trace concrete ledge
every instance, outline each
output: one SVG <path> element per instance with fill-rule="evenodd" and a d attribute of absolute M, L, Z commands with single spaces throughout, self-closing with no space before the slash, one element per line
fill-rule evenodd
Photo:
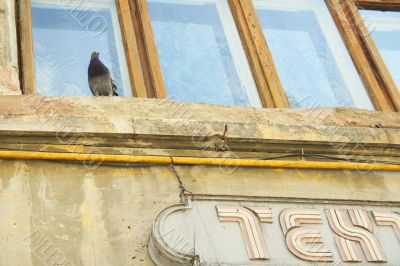
<path fill-rule="evenodd" d="M 344 143 L 377 145 L 383 147 L 400 147 L 400 113 L 387 113 L 345 108 L 330 108 L 307 110 L 281 109 L 263 109 L 231 107 L 203 104 L 179 103 L 167 100 L 145 99 L 122 97 L 53 97 L 31 96 L 1 96 L 0 101 L 0 130 L 1 134 L 32 135 L 54 135 L 61 132 L 90 135 L 97 135 L 105 137 L 131 138 L 137 136 L 150 138 L 155 137 L 161 137 L 174 141 L 216 137 L 222 138 L 226 125 L 227 127 L 226 137 L 229 141 L 257 143 L 311 143 L 315 144 L 328 143 Z"/>

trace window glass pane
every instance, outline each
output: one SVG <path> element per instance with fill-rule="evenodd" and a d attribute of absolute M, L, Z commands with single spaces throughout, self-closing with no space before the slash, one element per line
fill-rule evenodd
<path fill-rule="evenodd" d="M 255 85 L 233 18 L 226 0 L 150 0 L 148 3 L 154 32 L 167 89 L 168 96 L 180 101 L 191 102 L 200 102 L 229 105 L 252 106 L 261 106 Z"/>
<path fill-rule="evenodd" d="M 388 11 L 366 10 L 360 10 L 361 14 L 364 19 L 377 46 L 384 60 L 396 83 L 399 89 L 400 87 L 400 12 Z"/>
<path fill-rule="evenodd" d="M 341 106 L 374 109 L 363 83 L 355 67 L 325 3 L 323 0 L 255 0 L 256 9 L 269 47 L 272 53 L 283 86 L 289 99 L 290 106 L 303 108 L 322 107 L 332 107 Z"/>
<path fill-rule="evenodd" d="M 31 4 L 35 68 L 37 93 L 49 96 L 78 96 L 92 95 L 88 85 L 88 67 L 93 50 L 99 52 L 101 61 L 108 67 L 115 81 L 120 96 L 131 95 L 131 90 L 116 8 L 114 0 L 81 1 L 45 0 L 32 0 Z"/>

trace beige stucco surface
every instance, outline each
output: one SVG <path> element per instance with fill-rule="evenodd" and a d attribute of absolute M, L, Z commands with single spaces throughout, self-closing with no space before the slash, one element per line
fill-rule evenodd
<path fill-rule="evenodd" d="M 294 169 L 264 169 L 250 168 L 226 169 L 203 167 L 188 167 L 184 166 L 179 168 L 182 178 L 188 190 L 197 192 L 195 194 L 203 194 L 224 195 L 246 197 L 276 197 L 303 198 L 319 200 L 342 200 L 361 201 L 400 202 L 400 184 L 399 180 L 400 176 L 400 172 L 363 172 L 343 170 L 316 170 Z"/>
<path fill-rule="evenodd" d="M 148 265 L 149 261 L 146 248 L 152 223 L 157 213 L 167 206 L 179 203 L 179 185 L 176 177 L 168 166 L 141 166 L 105 165 L 97 166 L 80 163 L 33 161 L 1 160 L 0 165 L 0 240 L 1 255 L 0 265 L 53 265 L 57 262 L 70 262 L 74 265 Z M 399 206 L 400 172 L 386 172 L 360 173 L 345 171 L 329 171 L 266 169 L 221 169 L 217 167 L 175 167 L 185 187 L 193 193 L 217 196 L 251 198 L 279 197 L 312 199 L 317 203 L 328 199 L 343 200 L 352 200 L 350 204 L 363 204 L 362 200 L 384 205 Z"/>
<path fill-rule="evenodd" d="M 146 265 L 146 247 L 152 223 L 156 213 L 166 206 L 179 202 L 177 181 L 166 168 L 146 167 L 100 167 L 93 171 L 80 164 L 46 163 L 40 162 L 0 161 L 0 210 L 0 246 L 1 252 L 0 265 L 53 265 L 58 262 L 58 265 Z M 62 264 L 70 260 L 71 264 Z"/>

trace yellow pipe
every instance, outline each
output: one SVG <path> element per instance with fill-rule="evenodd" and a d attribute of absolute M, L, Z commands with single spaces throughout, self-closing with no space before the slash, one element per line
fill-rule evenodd
<path fill-rule="evenodd" d="M 314 169 L 337 169 L 360 170 L 372 170 L 395 171 L 400 171 L 400 165 L 363 163 L 349 162 L 332 162 L 310 161 L 293 161 L 271 160 L 243 159 L 213 158 L 181 157 L 149 156 L 116 155 L 96 154 L 68 153 L 34 152 L 28 151 L 0 151 L 0 159 L 15 159 L 38 160 L 71 161 L 95 161 L 100 162 L 131 163 L 168 164 L 173 163 L 177 165 L 207 165 L 220 166 L 243 167 L 283 168 Z"/>

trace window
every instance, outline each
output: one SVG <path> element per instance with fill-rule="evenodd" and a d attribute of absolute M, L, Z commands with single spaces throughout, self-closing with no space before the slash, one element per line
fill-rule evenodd
<path fill-rule="evenodd" d="M 400 12 L 392 11 L 370 10 L 360 10 L 361 15 L 365 20 L 369 22 L 369 29 L 371 34 L 384 61 L 396 83 L 398 88 L 400 88 Z"/>
<path fill-rule="evenodd" d="M 228 105 L 251 106 L 261 106 L 255 85 L 237 30 L 227 2 L 223 0 L 203 0 L 199 1 L 187 0 L 150 0 L 148 5 L 165 81 L 168 96 L 179 101 L 211 103 Z"/>
<path fill-rule="evenodd" d="M 255 107 L 278 108 L 351 107 L 389 111 L 400 111 L 400 93 L 395 82 L 400 83 L 400 67 L 396 62 L 400 53 L 393 40 L 399 37 L 399 19 L 400 1 L 362 0 L 150 0 L 87 0 L 83 1 L 47 0 L 19 0 L 20 47 L 22 71 L 21 81 L 24 94 L 41 94 L 49 96 L 91 95 L 87 82 L 87 69 L 92 51 L 99 51 L 101 59 L 111 71 L 118 87 L 119 95 L 149 98 L 171 98 L 179 101 Z M 372 9 L 360 12 L 376 20 L 376 30 L 366 35 L 358 7 Z"/>
<path fill-rule="evenodd" d="M 386 65 L 369 31 L 374 27 L 370 17 L 365 22 L 360 14 L 359 9 L 371 8 L 379 10 L 387 10 L 400 9 L 400 1 L 364 0 L 349 0 L 345 1 L 331 0 L 326 0 L 329 4 L 330 10 L 339 28 L 346 43 L 347 47 L 358 70 L 369 92 L 372 101 L 377 110 L 392 111 L 400 111 L 400 94 L 395 82 L 390 74 Z"/>
<path fill-rule="evenodd" d="M 323 0 L 255 0 L 255 4 L 262 28 L 279 73 L 280 78 L 289 100 L 290 107 L 318 107 L 341 106 L 356 107 L 368 109 L 372 109 L 373 107 L 365 88 L 349 55 L 338 31 Z"/>
<path fill-rule="evenodd" d="M 117 86 L 119 95 L 131 95 L 131 90 L 121 33 L 116 7 L 113 0 L 106 0 L 98 1 L 86 0 L 84 5 L 77 5 L 75 1 L 70 1 L 71 4 L 66 4 L 67 1 L 55 0 L 50 1 L 44 0 L 31 0 L 32 27 L 34 52 L 36 93 L 51 96 L 93 95 L 88 86 L 87 70 L 91 54 L 94 50 L 100 53 L 100 59 L 110 70 Z"/>

